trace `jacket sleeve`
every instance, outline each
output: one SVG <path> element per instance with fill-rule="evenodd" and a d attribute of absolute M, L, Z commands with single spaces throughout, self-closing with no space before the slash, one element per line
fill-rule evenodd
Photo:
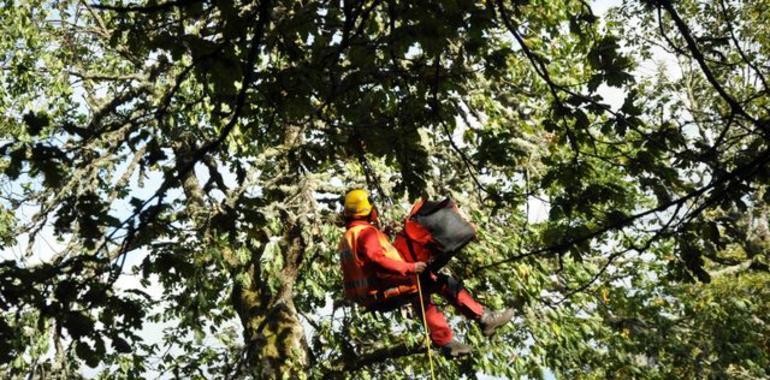
<path fill-rule="evenodd" d="M 386 271 L 404 276 L 415 272 L 415 264 L 397 260 L 386 257 L 378 239 L 377 232 L 374 228 L 368 228 L 361 232 L 358 238 L 358 246 L 364 256 L 378 267 Z"/>

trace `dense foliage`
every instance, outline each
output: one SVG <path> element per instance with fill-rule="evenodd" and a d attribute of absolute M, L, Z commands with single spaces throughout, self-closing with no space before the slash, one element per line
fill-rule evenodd
<path fill-rule="evenodd" d="M 418 322 L 397 312 L 375 315 L 342 303 L 337 253 L 339 197 L 347 188 L 366 187 L 378 195 L 384 221 L 395 225 L 418 196 L 453 196 L 479 227 L 479 239 L 447 267 L 487 305 L 516 307 L 516 321 L 488 341 L 472 323 L 456 319 L 457 332 L 477 349 L 469 359 L 436 363 L 440 378 L 485 375 L 539 378 L 549 371 L 563 378 L 770 378 L 770 297 L 768 208 L 770 173 L 770 27 L 765 20 L 769 1 L 626 0 L 600 16 L 584 0 L 450 1 L 207 1 L 193 0 L 122 2 L 2 0 L 0 8 L 0 164 L 2 187 L 0 203 L 0 372 L 7 378 L 147 377 L 222 378 L 421 378 L 429 373 Z"/>

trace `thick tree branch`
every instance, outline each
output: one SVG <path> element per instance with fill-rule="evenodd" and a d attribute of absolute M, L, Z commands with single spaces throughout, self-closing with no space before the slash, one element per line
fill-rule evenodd
<path fill-rule="evenodd" d="M 677 216 L 682 207 L 682 204 L 678 204 L 668 221 L 651 237 L 641 246 L 636 246 L 632 244 L 629 248 L 617 251 L 610 255 L 604 265 L 594 274 L 590 280 L 581 285 L 576 288 L 567 290 L 567 291 L 560 300 L 551 305 L 557 305 L 565 301 L 574 295 L 587 289 L 593 285 L 609 267 L 615 259 L 632 250 L 639 252 L 643 252 L 650 248 L 654 242 L 664 235 Z"/>
<path fill-rule="evenodd" d="M 764 132 L 766 138 L 770 138 L 770 130 L 767 125 L 763 124 L 757 119 L 749 114 L 731 94 L 729 94 L 716 77 L 707 64 L 704 56 L 694 39 L 691 31 L 675 9 L 670 0 L 660 0 L 658 4 L 670 15 L 680 33 L 685 40 L 688 49 L 696 61 L 707 80 L 722 98 L 729 106 L 733 112 L 744 117 L 751 122 L 760 130 Z"/>
<path fill-rule="evenodd" d="M 115 11 L 115 12 L 124 13 L 134 12 L 139 13 L 153 13 L 166 11 L 176 7 L 183 7 L 202 2 L 202 0 L 178 0 L 176 1 L 171 1 L 160 3 L 153 5 L 141 6 L 137 5 L 125 6 L 127 7 L 101 4 L 93 4 L 92 6 L 97 9 Z"/>
<path fill-rule="evenodd" d="M 753 70 L 762 83 L 765 93 L 770 93 L 770 87 L 766 78 L 761 71 L 748 56 L 741 46 L 735 34 L 732 17 L 729 13 L 728 7 L 724 0 L 720 0 L 719 2 L 721 6 L 723 15 L 726 21 L 725 23 L 727 27 L 731 39 L 743 61 Z"/>
<path fill-rule="evenodd" d="M 187 172 L 191 171 L 197 163 L 210 153 L 217 149 L 226 139 L 237 124 L 246 101 L 247 93 L 255 77 L 255 65 L 261 44 L 265 34 L 265 30 L 270 20 L 271 1 L 267 0 L 261 3 L 258 18 L 250 44 L 247 60 L 244 64 L 244 74 L 231 118 L 227 124 L 221 130 L 217 138 L 205 144 L 183 159 L 177 161 L 177 173 L 167 177 L 151 197 L 147 199 L 128 217 L 123 220 L 105 239 L 97 249 L 97 253 L 105 248 L 107 244 L 118 231 L 139 216 L 144 215 L 136 229 L 137 232 L 155 219 L 168 189 L 181 180 Z M 153 200 L 157 200 L 156 206 L 148 210 L 144 210 Z M 126 252 L 120 252 L 117 256 L 124 254 Z"/>
<path fill-rule="evenodd" d="M 708 184 L 681 197 L 642 212 L 624 218 L 614 223 L 608 224 L 585 235 L 575 238 L 566 240 L 560 243 L 534 250 L 477 268 L 476 272 L 498 266 L 503 264 L 517 261 L 521 259 L 546 253 L 556 253 L 561 252 L 576 244 L 591 240 L 607 232 L 624 228 L 642 218 L 668 209 L 675 206 L 679 207 L 689 201 L 699 197 L 721 186 L 727 186 L 736 181 L 749 179 L 756 174 L 756 170 L 770 163 L 770 148 L 759 154 L 751 161 L 715 179 Z M 712 204 L 719 195 L 712 194 L 708 202 Z M 689 211 L 687 215 L 693 215 Z"/>
<path fill-rule="evenodd" d="M 746 261 L 711 272 L 709 274 L 711 278 L 721 277 L 731 275 L 737 276 L 745 272 L 750 271 L 756 271 L 761 272 L 770 273 L 770 267 L 766 264 L 759 261 L 753 260 L 746 260 Z"/>
<path fill-rule="evenodd" d="M 460 158 L 464 164 L 468 173 L 475 184 L 477 189 L 483 191 L 487 194 L 493 194 L 479 181 L 477 174 L 478 169 L 459 146 L 455 142 L 450 129 L 447 124 L 445 119 L 441 115 L 439 97 L 439 92 L 441 77 L 441 72 L 440 53 L 434 57 L 434 76 L 432 86 L 432 96 L 430 105 L 433 118 L 440 126 L 444 132 L 452 149 Z M 479 199 L 480 204 L 484 205 L 484 201 L 480 194 L 477 194 Z"/>
<path fill-rule="evenodd" d="M 546 66 L 538 56 L 530 50 L 524 39 L 516 27 L 512 22 L 502 0 L 497 0 L 497 3 L 501 18 L 505 26 L 514 37 L 539 77 L 545 81 L 550 93 L 558 107 L 562 109 L 566 109 L 561 99 L 558 94 L 559 87 L 552 79 Z M 580 155 L 580 149 L 576 137 L 567 122 L 564 115 L 562 117 L 563 126 L 571 147 L 575 160 Z"/>
<path fill-rule="evenodd" d="M 325 374 L 324 379 L 332 379 L 340 377 L 344 374 L 352 372 L 374 364 L 389 360 L 426 352 L 426 348 L 421 342 L 411 343 L 404 342 L 391 346 L 378 348 L 374 350 L 357 355 L 354 357 L 342 357 L 338 359 L 331 364 L 331 370 Z"/>

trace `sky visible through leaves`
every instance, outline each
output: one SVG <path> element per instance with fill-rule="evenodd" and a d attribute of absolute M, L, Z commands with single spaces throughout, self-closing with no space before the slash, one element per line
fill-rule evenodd
<path fill-rule="evenodd" d="M 342 303 L 335 245 L 340 236 L 339 195 L 354 186 L 377 193 L 385 222 L 400 221 L 415 198 L 452 195 L 479 229 L 478 239 L 447 267 L 489 308 L 514 307 L 515 321 L 491 340 L 445 306 L 458 336 L 477 349 L 469 359 L 436 359 L 441 376 L 471 378 L 762 378 L 770 364 L 768 284 L 770 153 L 769 34 L 761 13 L 766 1 L 524 1 L 372 2 L 204 1 L 116 4 L 27 0 L 0 9 L 1 121 L 0 281 L 0 371 L 12 378 L 133 378 L 372 378 L 427 377 L 420 324 L 398 313 L 372 314 Z"/>

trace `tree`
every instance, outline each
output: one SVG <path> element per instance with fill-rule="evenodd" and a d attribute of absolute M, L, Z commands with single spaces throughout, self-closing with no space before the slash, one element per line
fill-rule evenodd
<path fill-rule="evenodd" d="M 768 94 L 765 77 L 769 63 L 762 2 L 628 1 L 601 21 L 584 1 L 518 2 L 491 1 L 239 2 L 181 1 L 136 3 L 40 2 L 4 3 L 1 12 L 3 155 L 4 190 L 0 226 L 2 248 L 25 246 L 24 254 L 4 254 L 1 269 L 0 368 L 12 377 L 77 377 L 89 365 L 103 376 L 138 377 L 147 371 L 194 378 L 415 377 L 427 374 L 418 323 L 395 313 L 381 315 L 342 305 L 336 252 L 338 196 L 352 186 L 364 186 L 395 202 L 383 217 L 396 222 L 409 202 L 419 196 L 453 195 L 480 227 L 480 239 L 449 267 L 490 306 L 515 305 L 519 313 L 515 326 L 487 343 L 471 325 L 462 325 L 468 343 L 489 349 L 457 363 L 440 359 L 437 370 L 444 376 L 487 374 L 541 377 L 545 368 L 567 377 L 768 376 L 767 294 L 760 291 L 767 282 Z M 650 60 L 656 46 L 677 57 L 682 76 L 672 79 L 664 70 L 648 76 L 637 68 Z M 167 324 L 161 344 L 145 340 L 140 330 L 147 323 Z M 548 205 L 548 220 L 531 224 L 528 214 L 535 198 Z M 618 108 L 599 94 L 609 85 L 625 95 Z M 47 233 L 56 237 L 60 246 L 47 256 L 40 247 Z M 141 284 L 125 287 L 119 280 L 138 275 Z M 157 297 L 146 293 L 153 285 L 163 290 Z"/>

